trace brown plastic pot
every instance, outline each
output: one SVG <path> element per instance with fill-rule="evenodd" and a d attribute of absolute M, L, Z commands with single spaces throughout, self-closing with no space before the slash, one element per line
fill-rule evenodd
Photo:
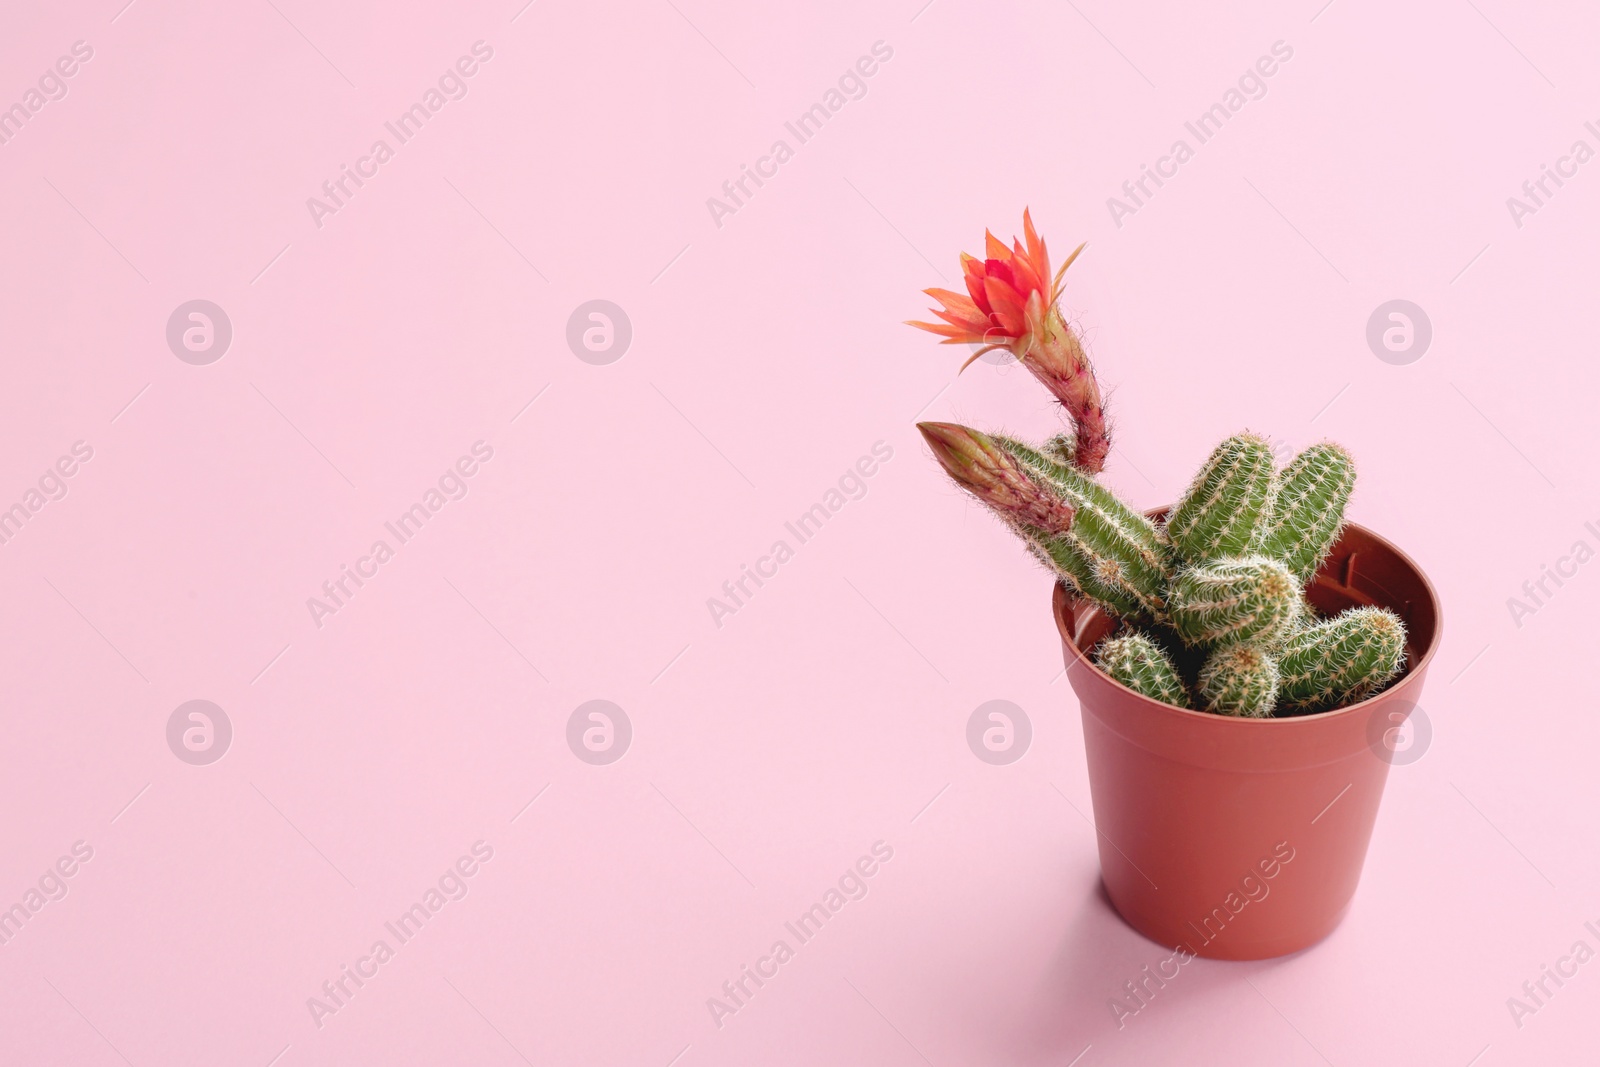
<path fill-rule="evenodd" d="M 1173 707 L 1141 696 L 1098 671 L 1087 656 L 1117 625 L 1097 608 L 1056 587 L 1053 604 L 1069 678 L 1080 702 L 1103 882 L 1113 904 L 1129 924 L 1152 941 L 1214 959 L 1259 959 L 1287 954 L 1316 944 L 1340 923 L 1356 889 L 1394 750 L 1390 746 L 1393 732 L 1419 702 L 1427 668 L 1440 640 L 1438 596 L 1414 562 L 1388 541 L 1353 523 L 1347 527 L 1307 594 L 1324 614 L 1361 604 L 1390 608 L 1407 623 L 1407 668 L 1404 676 L 1373 698 L 1335 711 L 1292 718 L 1238 719 Z"/>

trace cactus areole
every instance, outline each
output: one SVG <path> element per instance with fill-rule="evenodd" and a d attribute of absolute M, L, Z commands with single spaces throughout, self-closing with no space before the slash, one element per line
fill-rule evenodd
<path fill-rule="evenodd" d="M 1007 245 L 988 234 L 983 257 L 961 256 L 966 294 L 931 288 L 940 322 L 911 322 L 953 344 L 1008 350 L 1061 402 L 1062 430 L 1039 444 L 949 423 L 917 424 L 938 462 L 957 484 L 1002 521 L 1055 580 L 1054 608 L 1071 685 L 1079 696 L 1104 883 L 1114 906 L 1136 929 L 1165 944 L 1213 958 L 1265 958 L 1306 948 L 1336 927 L 1355 890 L 1393 750 L 1385 746 L 1415 708 L 1440 631 L 1438 600 L 1422 572 L 1394 546 L 1344 519 L 1357 477 L 1351 453 L 1333 442 L 1314 443 L 1280 467 L 1266 438 L 1244 431 L 1220 441 L 1170 508 L 1145 513 L 1127 504 L 1100 478 L 1113 449 L 1101 391 L 1080 336 L 1061 308 L 1063 277 L 1082 246 L 1053 274 L 1044 242 L 1024 212 L 1024 238 Z"/>

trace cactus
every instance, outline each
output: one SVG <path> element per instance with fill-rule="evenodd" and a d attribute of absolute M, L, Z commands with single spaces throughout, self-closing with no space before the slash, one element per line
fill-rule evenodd
<path fill-rule="evenodd" d="M 1071 417 L 1075 428 L 1075 444 L 1072 463 L 1090 475 L 1101 471 L 1111 447 L 1109 433 L 1098 385 L 1078 334 L 1052 304 L 1043 317 L 1034 342 L 1021 361 L 1057 398 Z"/>
<path fill-rule="evenodd" d="M 1281 702 L 1286 710 L 1306 712 L 1342 706 L 1370 697 L 1400 672 L 1405 656 L 1405 628 L 1398 616 L 1384 608 L 1359 607 L 1300 629 L 1285 642 L 1279 657 L 1281 676 Z"/>
<path fill-rule="evenodd" d="M 1165 551 L 1153 523 L 1117 500 L 1111 493 L 1076 470 L 1054 461 L 1021 443 L 950 423 L 921 423 L 917 425 L 942 466 L 958 484 L 978 498 L 1023 538 L 1032 552 L 1083 596 L 1102 604 L 1111 614 L 1128 618 L 1161 618 L 1164 614 L 1164 594 L 1168 576 Z"/>
<path fill-rule="evenodd" d="M 1133 632 L 1102 641 L 1096 653 L 1095 664 L 1113 680 L 1144 696 L 1181 708 L 1189 707 L 1182 678 L 1163 649 L 1151 638 L 1141 633 Z"/>
<path fill-rule="evenodd" d="M 1273 484 L 1273 458 L 1270 443 L 1258 436 L 1243 434 L 1229 438 L 1217 446 L 1170 514 L 1166 528 L 1173 545 L 1186 561 L 1194 562 L 1242 555 L 1249 551 Z"/>
<path fill-rule="evenodd" d="M 1118 617 L 1164 621 L 1166 614 L 1165 592 L 1171 577 L 1170 553 L 1154 523 L 1121 501 L 1113 493 L 1081 471 L 1014 439 L 998 436 L 993 439 L 1030 473 L 1048 483 L 1075 512 L 1071 528 L 1054 536 L 1034 539 L 1038 547 L 1080 595 L 1098 602 Z"/>
<path fill-rule="evenodd" d="M 1271 655 L 1258 647 L 1250 645 L 1230 645 L 1215 649 L 1208 657 L 1199 674 L 1198 689 L 1207 710 L 1229 716 L 1251 718 L 1263 718 L 1271 715 L 1278 699 L 1280 687 L 1280 668 Z"/>
<path fill-rule="evenodd" d="M 1351 455 L 1337 444 L 1323 443 L 1306 448 L 1274 479 L 1272 497 L 1264 520 L 1258 525 L 1253 551 L 1283 560 L 1302 585 L 1308 584 L 1335 541 L 1343 525 L 1343 513 L 1355 483 L 1355 467 Z"/>
<path fill-rule="evenodd" d="M 943 467 L 956 483 L 971 493 L 1014 528 L 1037 530 L 1047 535 L 1069 530 L 1074 522 L 1074 509 L 1039 476 L 1030 472 L 993 437 L 953 423 L 918 423 L 918 428 Z"/>
<path fill-rule="evenodd" d="M 1075 466 L 1076 442 L 1074 435 L 1067 433 L 1060 433 L 1051 437 L 1040 447 L 1039 451 L 1057 463 L 1069 466 Z"/>
<path fill-rule="evenodd" d="M 1281 639 L 1299 616 L 1300 592 L 1288 570 L 1276 560 L 1255 556 L 1234 560 L 1220 560 L 1183 569 L 1172 584 L 1168 606 L 1172 627 L 1187 644 L 1205 646 L 1256 642 L 1269 646 Z"/>
<path fill-rule="evenodd" d="M 1405 659 L 1405 628 L 1399 617 L 1383 609 L 1361 607 L 1321 621 L 1304 592 L 1339 535 L 1356 476 L 1352 458 L 1336 443 L 1314 444 L 1277 473 L 1269 442 L 1246 432 L 1218 444 L 1163 523 L 1153 523 L 1095 479 L 1111 449 L 1098 385 L 1079 339 L 1057 307 L 1065 264 L 1052 278 L 1044 247 L 1025 212 L 1026 245 L 988 239 L 985 258 L 961 257 L 968 295 L 928 289 L 943 305 L 940 323 L 911 323 L 944 337 L 944 343 L 1007 349 L 1047 386 L 1065 408 L 1071 426 L 1039 446 L 946 423 L 918 423 L 939 462 L 956 482 L 990 508 L 1065 585 L 1132 629 L 1102 642 L 1094 655 L 1098 669 L 1130 689 L 1169 704 L 1243 717 L 1309 713 L 1368 698 L 1400 673 Z"/>

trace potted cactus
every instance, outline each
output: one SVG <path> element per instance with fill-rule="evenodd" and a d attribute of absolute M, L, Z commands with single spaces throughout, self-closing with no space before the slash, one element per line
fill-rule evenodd
<path fill-rule="evenodd" d="M 1279 470 L 1267 440 L 1245 432 L 1219 443 L 1172 508 L 1143 513 L 1125 504 L 1100 478 L 1111 447 L 1098 383 L 1079 337 L 1058 309 L 1062 278 L 1078 251 L 1052 276 L 1045 244 L 1024 213 L 1025 240 L 1008 247 L 988 234 L 985 259 L 962 255 L 966 294 L 931 288 L 941 323 L 911 323 L 978 352 L 1004 348 L 1055 394 L 1070 428 L 1040 445 L 947 423 L 918 424 L 943 470 L 1005 523 L 1056 579 L 1053 604 L 1071 682 L 1080 699 L 1104 881 L 1113 904 L 1136 929 L 1169 946 L 1216 958 L 1259 958 L 1294 951 L 1320 940 L 1338 924 L 1355 890 L 1389 764 L 1384 742 L 1415 704 L 1440 631 L 1436 596 L 1418 568 L 1393 545 L 1343 518 L 1356 478 L 1353 457 L 1336 443 L 1312 445 Z"/>

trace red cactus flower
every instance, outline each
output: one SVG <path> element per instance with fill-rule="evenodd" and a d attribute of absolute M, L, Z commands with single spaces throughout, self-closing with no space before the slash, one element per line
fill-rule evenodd
<path fill-rule="evenodd" d="M 1074 464 L 1092 474 L 1101 471 L 1110 446 L 1098 385 L 1079 338 L 1059 313 L 1058 304 L 1062 277 L 1085 246 L 1080 244 L 1052 277 L 1047 249 L 1024 210 L 1025 244 L 1014 239 L 1010 249 L 986 230 L 985 260 L 962 254 L 961 261 L 967 296 L 940 288 L 924 290 L 944 305 L 932 311 L 943 323 L 912 322 L 908 324 L 943 337 L 943 344 L 982 344 L 962 369 L 989 351 L 1005 347 L 1064 404 L 1075 430 Z"/>
<path fill-rule="evenodd" d="M 1061 273 L 1051 278 L 1047 249 L 1032 225 L 1030 212 L 1024 211 L 1025 246 L 1015 239 L 1010 249 L 986 230 L 986 259 L 960 254 L 967 296 L 939 288 L 924 290 L 943 303 L 943 309 L 931 309 L 944 323 L 908 323 L 946 338 L 945 343 L 987 345 L 980 355 L 996 348 L 1007 348 L 1020 360 L 1032 335 L 1040 330 L 1045 311 L 1055 304 Z M 1075 251 L 1060 271 L 1064 272 L 1079 252 Z"/>

